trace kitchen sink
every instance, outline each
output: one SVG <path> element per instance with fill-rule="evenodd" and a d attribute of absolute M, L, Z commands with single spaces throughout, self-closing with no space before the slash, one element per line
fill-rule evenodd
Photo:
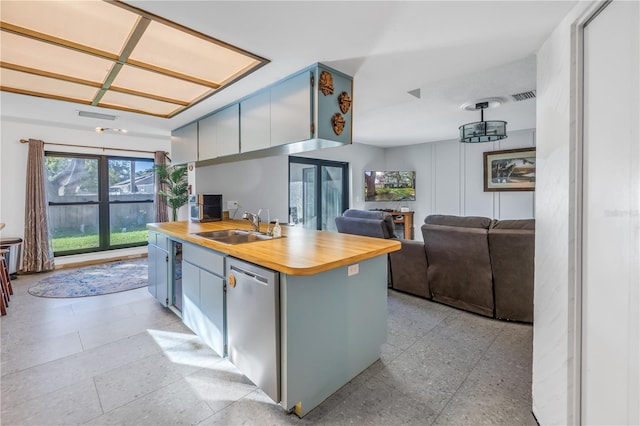
<path fill-rule="evenodd" d="M 237 229 L 233 229 L 229 230 L 209 231 L 196 233 L 192 234 L 225 244 L 230 244 L 230 245 L 269 240 L 276 238 L 265 233 L 245 230 Z"/>

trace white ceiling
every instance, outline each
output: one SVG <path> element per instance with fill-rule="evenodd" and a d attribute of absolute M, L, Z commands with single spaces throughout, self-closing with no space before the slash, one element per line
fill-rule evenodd
<path fill-rule="evenodd" d="M 172 129 L 179 127 L 314 63 L 321 62 L 354 77 L 353 141 L 380 146 L 395 146 L 457 138 L 459 124 L 480 120 L 478 112 L 461 111 L 460 105 L 489 97 L 504 97 L 507 101 L 502 106 L 485 112 L 485 119 L 507 120 L 509 131 L 535 127 L 535 99 L 515 103 L 509 95 L 535 89 L 535 52 L 577 1 L 430 1 L 422 2 L 376 1 L 335 2 L 161 1 L 144 0 L 127 3 L 237 46 L 269 59 L 270 63 L 249 76 L 171 119 L 160 118 L 2 92 L 2 115 L 34 122 L 53 122 L 63 126 L 92 129 L 97 126 L 125 128 L 133 135 L 167 137 Z M 114 122 L 77 117 L 74 111 L 79 109 L 114 114 L 119 118 Z M 421 100 L 406 93 L 420 88 Z"/>

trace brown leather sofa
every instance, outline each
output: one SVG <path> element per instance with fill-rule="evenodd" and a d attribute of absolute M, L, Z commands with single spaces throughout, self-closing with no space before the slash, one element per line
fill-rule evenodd
<path fill-rule="evenodd" d="M 510 220 L 494 221 L 488 233 L 489 247 L 493 277 L 495 301 L 495 318 L 514 320 L 533 323 L 534 262 L 535 232 L 535 220 L 529 220 Z"/>
<path fill-rule="evenodd" d="M 430 299 L 431 297 L 427 281 L 427 261 L 424 252 L 424 243 L 416 241 L 401 240 L 402 245 L 401 250 L 389 254 L 388 285 L 402 291 Z M 352 209 L 347 209 L 341 217 L 336 217 L 335 221 L 338 232 L 381 238 L 397 238 L 393 218 L 389 213 L 382 211 L 375 211 Z"/>
<path fill-rule="evenodd" d="M 427 277 L 433 300 L 469 311 L 492 317 L 494 309 L 492 274 L 488 240 L 488 231 L 491 224 L 491 219 L 480 217 L 463 217 L 439 215 L 431 215 L 426 218 L 421 228 L 428 262 Z"/>
<path fill-rule="evenodd" d="M 424 298 L 431 299 L 431 292 L 427 275 L 427 260 L 424 243 L 419 241 L 407 240 L 401 240 L 402 247 L 400 251 L 393 252 L 389 254 L 390 262 L 391 287 L 397 290 L 419 296 Z"/>
<path fill-rule="evenodd" d="M 424 243 L 415 241 L 403 241 L 403 250 L 392 254 L 390 263 L 393 289 L 405 292 L 486 316 L 509 320 L 528 322 L 533 322 L 533 285 L 535 220 L 508 220 L 502 221 L 481 217 L 464 217 L 444 215 L 430 215 L 425 220 L 425 224 L 421 227 Z"/>

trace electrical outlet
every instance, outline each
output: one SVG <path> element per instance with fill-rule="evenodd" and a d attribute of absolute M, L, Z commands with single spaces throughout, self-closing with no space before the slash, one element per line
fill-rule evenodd
<path fill-rule="evenodd" d="M 234 210 L 239 208 L 239 202 L 237 201 L 227 201 L 227 210 Z"/>
<path fill-rule="evenodd" d="M 358 274 L 359 272 L 359 264 L 355 264 L 353 265 L 349 265 L 348 268 L 348 276 L 352 276 Z"/>

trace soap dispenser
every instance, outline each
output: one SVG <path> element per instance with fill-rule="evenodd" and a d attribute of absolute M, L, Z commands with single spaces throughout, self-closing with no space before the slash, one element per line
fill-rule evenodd
<path fill-rule="evenodd" d="M 273 236 L 274 238 L 278 238 L 281 237 L 281 227 L 279 223 L 279 219 L 276 219 L 275 224 L 273 228 Z"/>

